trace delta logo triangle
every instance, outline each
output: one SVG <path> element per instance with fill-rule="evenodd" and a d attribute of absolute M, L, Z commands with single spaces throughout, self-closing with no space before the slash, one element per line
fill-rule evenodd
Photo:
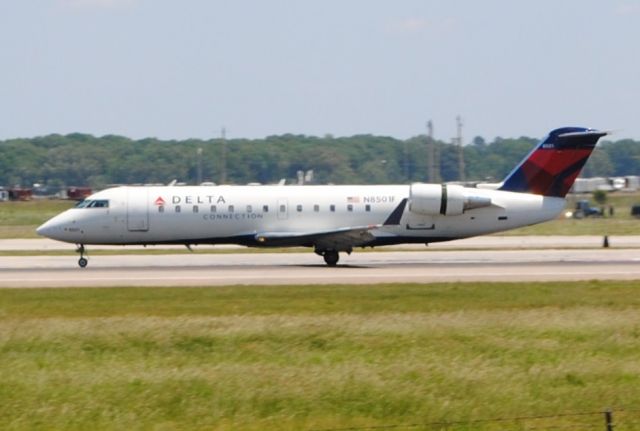
<path fill-rule="evenodd" d="M 165 205 L 165 201 L 162 197 L 158 197 L 155 201 L 155 205 L 160 206 Z"/>

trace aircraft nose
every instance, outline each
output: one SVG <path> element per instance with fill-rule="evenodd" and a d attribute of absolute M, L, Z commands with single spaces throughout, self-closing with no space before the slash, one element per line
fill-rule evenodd
<path fill-rule="evenodd" d="M 68 237 L 69 235 L 66 228 L 68 224 L 67 216 L 63 213 L 52 218 L 44 223 L 36 229 L 37 234 L 52 239 L 56 240 L 65 241 L 69 239 Z"/>
<path fill-rule="evenodd" d="M 56 223 L 53 222 L 53 219 L 51 219 L 41 225 L 36 229 L 36 234 L 50 238 L 51 238 L 54 233 L 56 230 Z"/>

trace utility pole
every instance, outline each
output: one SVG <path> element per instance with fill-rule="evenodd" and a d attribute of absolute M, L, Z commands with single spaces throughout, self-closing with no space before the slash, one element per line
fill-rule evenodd
<path fill-rule="evenodd" d="M 458 163 L 459 177 L 459 181 L 465 181 L 465 168 L 464 155 L 462 134 L 462 130 L 463 124 L 462 119 L 459 114 L 456 118 L 457 131 L 456 142 L 458 146 Z"/>
<path fill-rule="evenodd" d="M 428 120 L 426 124 L 427 130 L 427 154 L 428 176 L 428 183 L 436 183 L 440 182 L 440 174 L 439 170 L 440 162 L 438 150 L 434 137 L 434 129 L 432 120 Z"/>
<path fill-rule="evenodd" d="M 403 164 L 404 176 L 407 182 L 410 180 L 409 161 L 409 145 L 407 140 L 406 139 L 403 143 Z"/>
<path fill-rule="evenodd" d="M 197 148 L 197 185 L 201 184 L 202 182 L 202 173 L 203 175 L 202 168 L 202 158 L 203 150 L 201 147 Z"/>
<path fill-rule="evenodd" d="M 226 158 L 227 154 L 226 141 L 226 131 L 225 127 L 222 127 L 221 132 L 221 165 L 220 180 L 220 184 L 226 184 L 227 180 L 227 162 Z"/>

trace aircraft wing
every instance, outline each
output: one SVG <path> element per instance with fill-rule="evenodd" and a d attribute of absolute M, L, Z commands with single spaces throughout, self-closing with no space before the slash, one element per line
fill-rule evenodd
<path fill-rule="evenodd" d="M 346 227 L 332 230 L 305 232 L 262 232 L 255 235 L 256 240 L 260 243 L 270 246 L 313 246 L 318 249 L 325 250 L 334 250 L 338 251 L 351 250 L 351 248 L 364 245 L 376 239 L 370 231 L 383 225 L 369 225 L 365 226 Z"/>

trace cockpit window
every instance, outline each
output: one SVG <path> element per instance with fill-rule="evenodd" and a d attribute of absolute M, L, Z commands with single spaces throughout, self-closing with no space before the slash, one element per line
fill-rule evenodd
<path fill-rule="evenodd" d="M 90 206 L 88 207 L 93 208 L 108 208 L 109 206 L 109 201 L 107 200 L 94 200 Z"/>
<path fill-rule="evenodd" d="M 76 204 L 75 208 L 108 208 L 109 206 L 109 200 L 84 200 Z"/>

